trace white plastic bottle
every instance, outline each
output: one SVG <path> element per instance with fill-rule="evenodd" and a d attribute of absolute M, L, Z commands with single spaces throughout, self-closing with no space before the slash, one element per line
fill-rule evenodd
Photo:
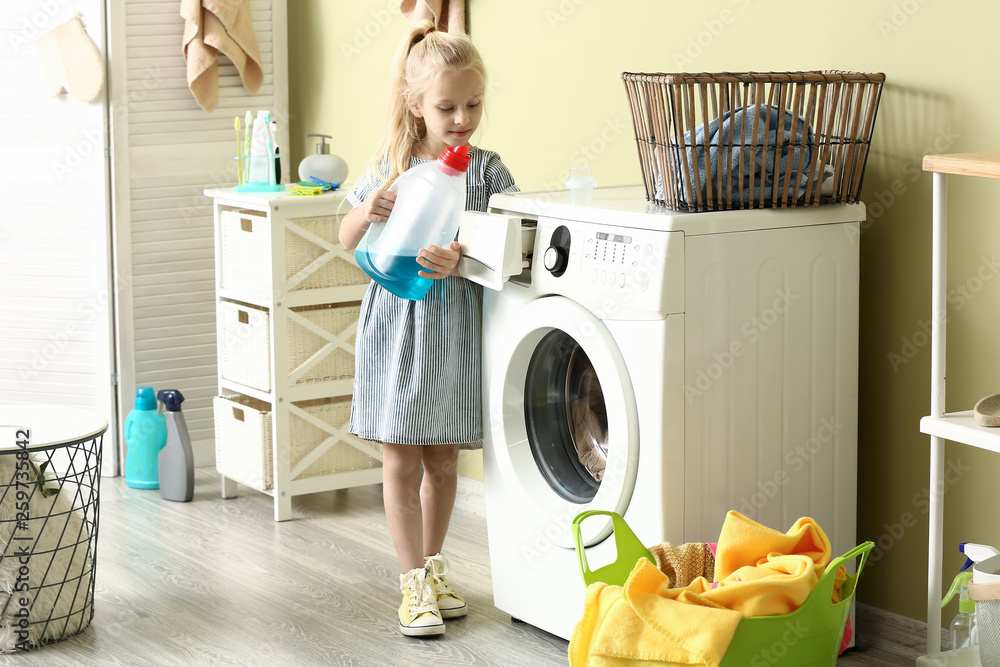
<path fill-rule="evenodd" d="M 423 268 L 415 261 L 420 249 L 433 245 L 446 248 L 450 242 L 455 240 L 466 200 L 466 184 L 465 177 L 469 162 L 469 146 L 446 147 L 437 161 L 421 164 L 404 172 L 389 189 L 398 195 L 387 222 L 372 222 L 355 251 L 355 258 L 361 268 L 377 282 L 397 296 L 412 300 L 422 300 L 433 282 L 418 275 Z"/>
<path fill-rule="evenodd" d="M 158 458 L 159 486 L 162 499 L 183 502 L 191 501 L 193 497 L 194 479 L 193 453 L 185 420 L 180 406 L 184 399 L 179 390 L 168 389 L 158 392 L 158 398 L 164 405 L 166 411 L 167 437 L 166 445 L 160 450 Z"/>

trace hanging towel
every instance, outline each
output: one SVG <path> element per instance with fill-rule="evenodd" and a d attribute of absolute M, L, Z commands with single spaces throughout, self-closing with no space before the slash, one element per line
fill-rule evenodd
<path fill-rule="evenodd" d="M 466 33 L 466 23 L 465 0 L 400 0 L 400 10 L 413 26 L 421 20 L 430 19 L 439 31 L 454 33 Z"/>
<path fill-rule="evenodd" d="M 568 652 L 571 667 L 646 667 L 650 665 L 719 665 L 743 616 L 767 616 L 791 613 L 806 600 L 830 560 L 830 542 L 820 527 L 811 518 L 800 518 L 786 534 L 765 527 L 736 512 L 728 512 L 719 542 L 716 564 L 716 584 L 701 576 L 682 588 L 669 588 L 670 579 L 646 559 L 640 559 L 623 587 L 596 583 L 588 587 L 583 617 L 574 629 Z M 839 601 L 846 572 L 838 570 L 833 601 Z"/>
<path fill-rule="evenodd" d="M 183 47 L 184 56 L 187 63 L 187 78 L 188 84 L 199 106 L 206 111 L 213 111 L 218 103 L 218 71 L 217 58 L 219 50 L 235 64 L 245 88 L 255 94 L 263 84 L 262 60 L 257 39 L 253 27 L 249 0 L 181 0 L 180 14 L 185 20 Z"/>

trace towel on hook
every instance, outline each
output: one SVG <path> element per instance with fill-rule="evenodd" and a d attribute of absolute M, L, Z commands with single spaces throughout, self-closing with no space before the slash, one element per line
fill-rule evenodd
<path fill-rule="evenodd" d="M 465 0 L 400 0 L 400 10 L 412 25 L 421 20 L 430 19 L 440 31 L 454 33 L 466 33 L 466 24 Z"/>
<path fill-rule="evenodd" d="M 250 93 L 257 93 L 263 82 L 262 60 L 258 42 L 253 27 L 249 0 L 181 0 L 180 16 L 185 19 L 183 39 L 183 51 L 187 66 L 187 79 L 189 87 L 200 107 L 209 112 L 215 109 L 218 103 L 218 52 L 225 54 L 236 66 L 244 86 Z"/>

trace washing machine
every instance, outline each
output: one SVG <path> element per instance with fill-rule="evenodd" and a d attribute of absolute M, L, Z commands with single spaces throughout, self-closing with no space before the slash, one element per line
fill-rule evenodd
<path fill-rule="evenodd" d="M 530 267 L 509 279 L 498 291 L 485 290 L 483 318 L 485 503 L 495 606 L 513 617 L 568 640 L 582 613 L 585 590 L 569 524 L 578 513 L 593 509 L 618 511 L 644 544 L 717 541 L 727 511 L 736 510 L 774 529 L 787 530 L 798 517 L 811 516 L 826 530 L 837 555 L 855 546 L 856 492 L 859 240 L 864 204 L 681 214 L 647 203 L 641 187 L 597 188 L 588 204 L 574 203 L 566 191 L 493 196 L 489 210 L 535 228 Z M 596 515 L 582 522 L 582 535 L 591 570 L 616 560 L 610 519 Z"/>

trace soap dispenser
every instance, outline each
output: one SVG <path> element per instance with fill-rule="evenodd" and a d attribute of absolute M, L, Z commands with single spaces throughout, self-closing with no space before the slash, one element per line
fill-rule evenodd
<path fill-rule="evenodd" d="M 329 183 L 340 184 L 345 183 L 348 173 L 348 165 L 342 158 L 329 152 L 329 146 L 325 139 L 331 139 L 331 135 L 317 134 L 308 134 L 307 137 L 319 137 L 320 141 L 316 145 L 316 152 L 308 156 L 301 161 L 298 168 L 298 174 L 300 181 L 309 181 L 311 176 Z"/>

